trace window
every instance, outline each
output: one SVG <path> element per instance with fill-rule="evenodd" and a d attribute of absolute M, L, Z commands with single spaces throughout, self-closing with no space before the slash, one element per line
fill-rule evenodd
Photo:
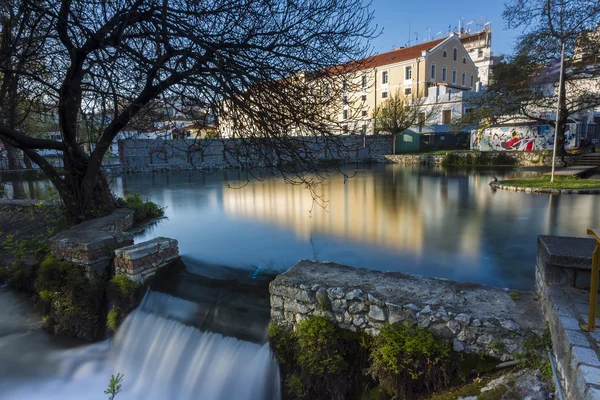
<path fill-rule="evenodd" d="M 364 103 L 367 99 L 367 95 L 362 95 L 361 98 L 361 99 Z"/>
<path fill-rule="evenodd" d="M 326 85 L 325 83 L 325 94 L 328 95 L 330 94 L 330 86 L 328 82 Z"/>
<path fill-rule="evenodd" d="M 362 88 L 363 90 L 367 88 L 367 77 L 363 75 L 362 78 Z"/>
<path fill-rule="evenodd" d="M 346 134 L 348 134 L 349 130 L 348 125 L 343 125 L 342 130 L 343 128 L 343 133 Z"/>
<path fill-rule="evenodd" d="M 463 57 L 462 62 L 464 64 L 466 64 L 466 57 Z"/>
<path fill-rule="evenodd" d="M 347 91 L 348 85 L 346 80 L 343 81 L 342 89 L 343 91 Z"/>
<path fill-rule="evenodd" d="M 382 74 L 382 84 L 387 84 L 388 82 L 388 73 L 387 71 L 383 71 Z"/>
<path fill-rule="evenodd" d="M 431 66 L 431 80 L 434 81 L 436 80 L 436 66 L 437 65 L 433 64 Z"/>
<path fill-rule="evenodd" d="M 456 61 L 457 61 L 457 48 L 454 48 L 453 51 L 453 60 Z"/>
<path fill-rule="evenodd" d="M 385 91 L 383 92 L 382 93 L 382 98 L 386 98 L 388 97 L 388 93 L 389 92 Z"/>
<path fill-rule="evenodd" d="M 362 117 L 366 117 L 367 115 L 367 111 L 366 110 L 362 110 Z"/>
<path fill-rule="evenodd" d="M 445 66 L 443 66 L 442 71 L 442 81 L 445 82 L 447 81 L 447 70 Z"/>
<path fill-rule="evenodd" d="M 346 104 L 348 103 L 348 97 L 349 96 L 345 95 L 343 97 L 343 103 Z"/>
<path fill-rule="evenodd" d="M 443 58 L 447 58 L 447 52 L 445 48 L 443 51 Z"/>
<path fill-rule="evenodd" d="M 412 79 L 412 66 L 409 66 L 405 67 L 405 79 L 408 80 Z"/>
<path fill-rule="evenodd" d="M 348 119 L 348 110 L 343 110 L 343 118 L 344 120 Z"/>
<path fill-rule="evenodd" d="M 451 110 L 444 110 L 442 113 L 442 124 L 451 124 L 452 112 Z"/>
<path fill-rule="evenodd" d="M 483 57 L 483 51 L 482 49 L 478 49 L 478 56 L 479 58 Z"/>
<path fill-rule="evenodd" d="M 457 76 L 457 71 L 454 69 L 452 72 L 452 84 L 456 84 Z"/>
<path fill-rule="evenodd" d="M 412 92 L 411 87 L 406 87 L 408 88 L 405 88 L 404 94 L 406 95 L 410 95 Z"/>
<path fill-rule="evenodd" d="M 471 74 L 470 79 L 470 86 L 472 90 L 474 87 L 474 76 L 475 75 Z"/>
<path fill-rule="evenodd" d="M 362 135 L 366 135 L 366 130 L 367 126 L 366 125 L 362 125 L 361 129 L 361 133 Z"/>
<path fill-rule="evenodd" d="M 423 126 L 425 123 L 425 113 L 423 112 L 421 112 L 417 114 L 418 125 L 421 126 Z"/>
<path fill-rule="evenodd" d="M 461 80 L 461 84 L 463 87 L 466 86 L 466 74 L 464 71 L 462 74 Z"/>

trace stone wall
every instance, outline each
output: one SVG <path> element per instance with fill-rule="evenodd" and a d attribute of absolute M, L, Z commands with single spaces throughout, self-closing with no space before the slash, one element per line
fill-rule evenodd
<path fill-rule="evenodd" d="M 116 210 L 109 216 L 88 221 L 77 225 L 68 230 L 53 237 L 50 241 L 52 255 L 56 258 L 84 265 L 89 276 L 104 272 L 109 266 L 114 256 L 115 249 L 133 244 L 133 234 L 124 232 L 133 225 L 133 210 L 121 208 Z"/>
<path fill-rule="evenodd" d="M 179 257 L 178 244 L 177 240 L 162 237 L 158 237 L 149 241 L 115 250 L 115 275 L 124 275 L 136 282 L 142 282 L 149 277 L 155 274 L 157 270 L 169 264 Z"/>
<path fill-rule="evenodd" d="M 600 338 L 597 327 L 595 332 L 586 332 L 581 327 L 587 320 L 592 255 L 595 245 L 594 239 L 568 237 L 540 236 L 538 240 L 538 254 L 536 268 L 536 287 L 542 311 L 551 333 L 553 350 L 558 371 L 568 399 L 577 400 L 600 399 L 600 352 L 598 346 Z M 596 324 L 600 323 L 600 318 L 596 318 Z"/>
<path fill-rule="evenodd" d="M 522 341 L 533 331 L 540 335 L 544 327 L 539 309 L 532 292 L 515 292 L 514 299 L 505 290 L 479 284 L 461 283 L 446 280 L 355 268 L 333 263 L 303 260 L 270 283 L 271 304 L 271 318 L 273 323 L 293 326 L 313 315 L 322 315 L 336 321 L 341 328 L 353 330 L 362 329 L 376 336 L 384 323 L 403 323 L 416 324 L 451 342 L 455 351 L 476 354 L 484 353 L 505 360 L 513 360 L 514 354 L 523 350 Z"/>
<path fill-rule="evenodd" d="M 492 159 L 498 157 L 507 157 L 513 160 L 516 166 L 552 166 L 552 156 L 545 152 L 529 151 L 531 152 L 521 151 L 505 151 L 483 152 L 472 152 L 448 151 L 458 157 L 477 156 L 481 156 L 487 159 Z M 406 164 L 437 165 L 442 164 L 445 155 L 411 154 L 399 154 L 397 155 L 385 155 L 385 162 L 391 163 Z M 565 156 L 565 165 L 570 165 L 574 163 L 575 156 Z M 561 163 L 557 162 L 557 166 L 565 166 Z"/>
<path fill-rule="evenodd" d="M 243 167 L 243 160 L 235 156 L 235 149 L 240 143 L 233 139 L 227 139 L 171 140 L 131 139 L 119 142 L 120 164 L 120 171 L 127 172 L 151 171 L 156 169 L 175 170 L 206 169 L 217 169 Z M 326 160 L 339 160 L 345 162 L 362 162 L 373 161 L 382 162 L 384 155 L 392 152 L 392 135 L 365 136 L 353 135 L 339 136 L 339 146 L 326 146 L 324 141 L 318 138 L 291 138 L 292 143 L 295 139 L 303 150 L 317 155 L 317 159 Z M 260 166 L 260 162 L 249 160 L 250 165 Z"/>

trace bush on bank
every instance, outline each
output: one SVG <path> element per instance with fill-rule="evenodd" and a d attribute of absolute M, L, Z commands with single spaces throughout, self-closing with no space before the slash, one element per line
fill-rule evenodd
<path fill-rule="evenodd" d="M 158 218 L 164 215 L 164 208 L 151 201 L 144 201 L 140 194 L 132 194 L 126 196 L 124 200 L 122 200 L 125 206 L 134 210 L 134 223 L 138 223 L 146 221 L 154 218 Z"/>
<path fill-rule="evenodd" d="M 284 399 L 339 399 L 381 400 L 390 399 L 411 400 L 421 398 L 425 394 L 445 389 L 467 381 L 474 374 L 486 373 L 496 366 L 498 360 L 484 355 L 469 355 L 453 353 L 450 343 L 415 325 L 389 324 L 383 326 L 378 336 L 371 336 L 364 332 L 354 332 L 339 328 L 337 324 L 326 317 L 314 316 L 297 324 L 295 331 L 285 326 L 270 324 L 269 329 L 269 341 L 280 366 Z"/>

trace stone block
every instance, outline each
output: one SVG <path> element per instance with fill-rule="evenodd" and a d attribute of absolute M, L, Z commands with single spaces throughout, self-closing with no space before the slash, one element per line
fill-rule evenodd
<path fill-rule="evenodd" d="M 576 390 L 577 395 L 572 397 L 576 398 L 583 398 L 584 394 L 596 386 L 600 384 L 600 368 L 593 367 L 585 365 L 580 365 L 576 371 L 576 380 L 574 389 Z"/>
<path fill-rule="evenodd" d="M 158 269 L 168 265 L 173 261 L 179 257 L 177 240 L 161 237 L 154 239 L 134 245 L 128 246 L 115 250 L 115 255 L 116 273 L 126 275 L 131 279 L 139 282 L 143 281 L 154 274 Z"/>

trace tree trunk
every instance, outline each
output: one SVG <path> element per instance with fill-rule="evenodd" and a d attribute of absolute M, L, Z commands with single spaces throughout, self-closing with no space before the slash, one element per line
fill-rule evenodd
<path fill-rule="evenodd" d="M 109 187 L 108 181 L 102 172 L 95 182 L 91 182 L 82 178 L 78 171 L 66 171 L 66 175 L 69 175 L 69 183 L 64 185 L 59 191 L 60 196 L 64 203 L 66 208 L 68 217 L 74 222 L 81 222 L 85 220 L 106 216 L 112 212 L 117 206 L 117 202 Z"/>
<path fill-rule="evenodd" d="M 5 149 L 6 149 L 8 164 L 8 169 L 11 170 L 15 170 L 22 169 L 22 166 L 20 161 L 19 154 L 18 150 L 14 147 L 6 143 L 4 143 Z"/>

